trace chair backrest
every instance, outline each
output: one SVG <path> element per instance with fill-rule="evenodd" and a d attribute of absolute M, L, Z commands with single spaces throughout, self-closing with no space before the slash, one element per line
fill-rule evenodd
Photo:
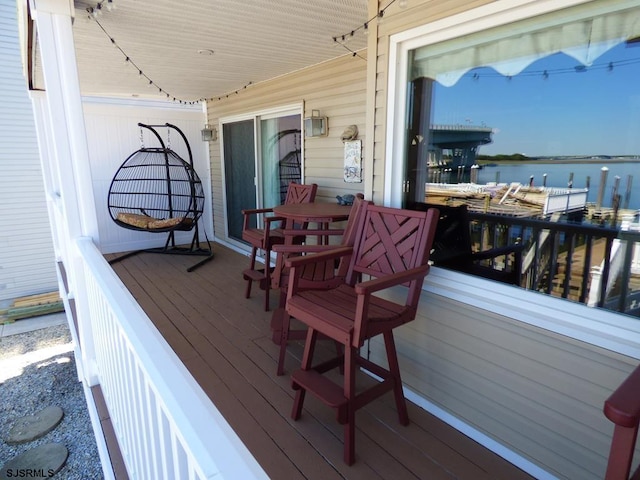
<path fill-rule="evenodd" d="M 291 182 L 288 187 L 284 204 L 291 204 L 310 203 L 315 200 L 318 184 L 300 184 L 293 182 Z"/>
<path fill-rule="evenodd" d="M 439 221 L 437 225 L 432 251 L 430 258 L 436 266 L 453 258 L 472 253 L 472 246 L 470 232 L 470 223 L 467 205 L 449 206 L 419 202 L 414 202 L 408 207 L 412 210 L 426 211 L 431 208 L 437 208 L 440 213 Z"/>
<path fill-rule="evenodd" d="M 349 217 L 341 241 L 340 246 L 353 246 L 355 242 L 359 227 L 361 223 L 361 218 L 368 204 L 372 204 L 372 202 L 364 200 L 364 194 L 358 193 L 355 198 L 349 214 Z M 347 273 L 350 261 L 350 257 L 347 257 L 342 259 L 339 266 L 337 275 L 340 277 L 344 277 Z"/>
<path fill-rule="evenodd" d="M 431 248 L 434 238 L 439 212 L 434 208 L 424 212 L 379 206 L 368 204 L 361 220 L 346 281 L 353 286 L 359 273 L 376 277 L 381 277 L 421 266 L 428 262 Z"/>
<path fill-rule="evenodd" d="M 372 202 L 364 200 L 364 194 L 358 193 L 355 197 L 353 204 L 349 213 L 349 217 L 341 241 L 341 246 L 351 246 L 355 243 L 355 239 L 358 231 L 357 228 L 360 215 L 366 205 L 372 203 Z"/>

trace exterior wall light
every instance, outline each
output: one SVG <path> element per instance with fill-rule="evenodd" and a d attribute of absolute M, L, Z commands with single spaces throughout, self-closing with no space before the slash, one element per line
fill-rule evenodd
<path fill-rule="evenodd" d="M 319 110 L 312 110 L 312 116 L 304 119 L 304 128 L 306 137 L 320 137 L 328 135 L 328 119 L 324 116 L 320 116 Z"/>
<path fill-rule="evenodd" d="M 202 141 L 213 141 L 217 140 L 217 130 L 214 128 L 210 127 L 210 125 L 207 123 L 202 131 L 201 129 Z"/>

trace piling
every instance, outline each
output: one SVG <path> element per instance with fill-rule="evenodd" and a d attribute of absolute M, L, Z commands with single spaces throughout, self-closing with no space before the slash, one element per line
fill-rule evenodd
<path fill-rule="evenodd" d="M 605 165 L 601 169 L 601 174 L 600 185 L 597 198 L 596 204 L 596 208 L 599 209 L 602 207 L 602 203 L 608 174 L 608 169 Z"/>
<path fill-rule="evenodd" d="M 613 209 L 614 209 L 613 213 L 613 217 L 611 225 L 611 227 L 615 228 L 617 224 L 618 215 L 619 211 L 620 201 L 621 196 L 615 193 L 612 199 Z"/>
<path fill-rule="evenodd" d="M 620 197 L 618 193 L 620 182 L 620 176 L 615 175 L 614 180 L 614 184 L 612 190 L 612 197 L 611 201 L 613 206 L 617 201 L 619 207 L 620 202 L 618 197 Z"/>
<path fill-rule="evenodd" d="M 470 183 L 475 184 L 479 183 L 478 182 L 478 174 L 479 166 L 477 165 L 472 165 L 470 171 Z"/>
<path fill-rule="evenodd" d="M 628 175 L 627 179 L 626 192 L 625 194 L 624 209 L 628 209 L 629 207 L 630 198 L 632 189 L 632 181 L 633 177 L 632 175 Z"/>
<path fill-rule="evenodd" d="M 543 187 L 546 187 L 547 181 L 547 175 L 545 172 L 543 175 Z"/>

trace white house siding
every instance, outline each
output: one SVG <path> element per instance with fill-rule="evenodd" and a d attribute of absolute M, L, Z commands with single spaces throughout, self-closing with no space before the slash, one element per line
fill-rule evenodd
<path fill-rule="evenodd" d="M 192 151 L 195 169 L 203 184 L 205 191 L 205 211 L 200 224 L 200 240 L 205 241 L 205 229 L 209 239 L 213 238 L 211 207 L 211 191 L 209 183 L 209 169 L 207 144 L 201 140 L 201 131 L 205 123 L 205 116 L 201 106 L 186 106 L 168 102 L 147 101 L 143 100 L 84 98 L 83 103 L 96 208 L 99 224 L 100 248 L 103 254 L 163 246 L 167 238 L 167 233 L 155 233 L 141 232 L 122 228 L 113 222 L 108 212 L 107 199 L 110 183 L 121 164 L 133 153 L 141 148 L 140 129 L 138 123 L 150 125 L 162 125 L 169 123 L 181 129 L 187 138 Z M 177 132 L 171 129 L 167 138 L 167 128 L 155 128 L 164 142 L 170 141 L 170 148 L 188 162 L 188 155 L 184 142 Z M 160 146 L 155 137 L 148 129 L 142 129 L 145 147 L 156 147 Z M 176 242 L 189 244 L 193 236 L 192 232 L 176 232 Z"/>
<path fill-rule="evenodd" d="M 57 287 L 54 251 L 47 211 L 42 174 L 32 110 L 22 70 L 18 37 L 15 2 L 11 0 L 0 0 L 0 306 L 7 304 L 13 299 L 26 295 L 55 291 Z"/>
<path fill-rule="evenodd" d="M 526 324 L 508 316 L 500 315 L 475 307 L 472 296 L 464 303 L 425 291 L 416 321 L 398 330 L 396 336 L 404 383 L 427 408 L 443 410 L 445 417 L 453 416 L 453 423 L 464 422 L 463 429 L 470 427 L 470 433 L 487 445 L 499 442 L 496 451 L 519 463 L 535 475 L 549 475 L 569 479 L 599 479 L 604 477 L 613 426 L 602 414 L 603 402 L 637 364 L 638 360 Z M 459 0 L 411 0 L 406 10 L 389 10 L 379 31 L 377 50 L 376 71 L 373 200 L 380 202 L 384 197 L 385 154 L 389 35 L 397 33 L 492 2 Z M 463 289 L 454 279 L 441 280 L 435 268 L 426 283 L 427 290 L 436 291 Z M 486 280 L 481 293 L 487 301 L 500 298 L 499 290 Z M 370 347 L 372 358 L 383 359 L 383 345 L 376 343 Z M 548 298 L 540 294 L 539 302 L 549 302 Z M 559 312 L 555 319 L 562 320 L 563 313 Z M 389 2 L 381 2 L 378 8 L 382 8 Z M 591 316 L 598 315 L 598 311 L 590 311 Z"/>
<path fill-rule="evenodd" d="M 208 123 L 219 127 L 219 119 L 230 116 L 248 114 L 262 110 L 295 104 L 304 105 L 304 117 L 311 116 L 312 110 L 319 110 L 322 115 L 328 117 L 329 132 L 327 137 L 310 138 L 304 139 L 304 168 L 303 175 L 304 183 L 318 183 L 317 201 L 335 202 L 335 195 L 364 192 L 364 183 L 347 183 L 343 182 L 344 146 L 340 136 L 346 127 L 355 123 L 359 130 L 359 137 L 365 144 L 366 63 L 363 59 L 348 55 L 337 60 L 314 66 L 274 80 L 253 85 L 219 101 L 215 99 L 207 104 Z M 220 136 L 218 141 L 210 143 L 211 166 L 216 232 L 224 232 L 225 218 L 222 194 L 224 186 L 222 174 L 220 142 Z M 369 154 L 363 150 L 363 159 Z"/>

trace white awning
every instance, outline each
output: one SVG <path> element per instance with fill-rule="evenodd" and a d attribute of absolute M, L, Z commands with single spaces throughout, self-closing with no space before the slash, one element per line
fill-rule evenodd
<path fill-rule="evenodd" d="M 569 55 L 585 66 L 591 66 L 597 58 L 620 43 L 640 35 L 640 7 L 622 8 L 638 2 L 610 2 L 607 7 L 616 7 L 616 11 L 603 13 L 588 4 L 520 22 L 503 26 L 434 45 L 427 45 L 414 51 L 412 78 L 425 77 L 431 78 L 446 86 L 452 86 L 468 71 L 477 67 L 491 67 L 504 76 L 515 76 L 537 60 L 558 52 Z"/>

